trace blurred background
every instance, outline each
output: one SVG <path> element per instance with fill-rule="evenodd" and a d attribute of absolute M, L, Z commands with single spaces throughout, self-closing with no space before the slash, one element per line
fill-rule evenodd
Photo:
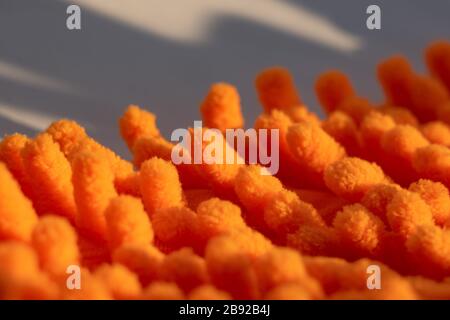
<path fill-rule="evenodd" d="M 126 106 L 132 102 L 155 113 L 162 133 L 168 138 L 174 128 L 192 126 L 194 120 L 201 119 L 197 109 L 212 82 L 224 81 L 234 84 L 239 90 L 247 126 L 251 126 L 260 109 L 253 84 L 255 76 L 262 69 L 276 64 L 290 68 L 305 103 L 314 111 L 321 113 L 312 87 L 318 74 L 330 68 L 341 69 L 351 77 L 359 93 L 375 101 L 381 101 L 380 89 L 375 79 L 375 66 L 382 59 L 396 53 L 402 53 L 408 56 L 416 69 L 425 72 L 422 60 L 423 49 L 432 40 L 450 37 L 450 1 L 392 0 L 182 0 L 0 0 L 0 135 L 17 132 L 33 135 L 44 128 L 53 120 L 64 117 L 73 119 L 81 123 L 93 137 L 128 158 L 125 146 L 119 135 L 117 121 Z M 66 27 L 66 9 L 71 3 L 81 6 L 81 31 L 69 31 Z M 368 30 L 366 26 L 366 7 L 374 3 L 381 7 L 381 30 Z"/>

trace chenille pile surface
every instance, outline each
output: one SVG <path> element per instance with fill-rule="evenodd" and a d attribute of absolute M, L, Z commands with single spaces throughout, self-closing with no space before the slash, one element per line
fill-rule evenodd
<path fill-rule="evenodd" d="M 91 138 L 80 124 L 64 119 L 56 122 L 33 138 L 17 133 L 3 137 L 0 143 L 0 299 L 397 299 L 450 299 L 450 59 L 450 42 L 440 41 L 432 44 L 424 51 L 429 75 L 417 74 L 404 56 L 392 56 L 378 64 L 376 73 L 385 97 L 384 103 L 376 104 L 358 95 L 347 76 L 336 69 L 319 75 L 315 86 L 316 94 L 326 114 L 321 120 L 303 104 L 291 74 L 282 67 L 269 68 L 257 75 L 255 85 L 263 110 L 254 125 L 254 129 L 279 129 L 280 170 L 275 176 L 261 175 L 261 166 L 242 164 L 172 164 L 171 155 L 174 144 L 160 135 L 154 113 L 130 105 L 119 121 L 120 132 L 130 150 L 132 162 L 123 159 Z M 231 84 L 213 84 L 200 106 L 203 126 L 222 130 L 244 127 L 238 91 Z M 81 271 L 81 289 L 68 287 L 67 279 L 72 275 L 70 266 L 79 266 Z M 371 276 L 367 268 L 374 265 L 380 268 L 381 289 L 370 289 Z"/>

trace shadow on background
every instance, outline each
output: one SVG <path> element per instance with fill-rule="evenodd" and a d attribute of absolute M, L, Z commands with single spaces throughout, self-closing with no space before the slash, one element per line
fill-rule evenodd
<path fill-rule="evenodd" d="M 256 23 L 231 16 L 223 16 L 214 21 L 211 39 L 203 44 L 181 44 L 135 28 L 82 8 L 82 31 L 68 31 L 65 26 L 67 3 L 51 0 L 0 0 L 0 61 L 43 75 L 69 86 L 73 90 L 62 93 L 56 90 L 29 85 L 0 76 L 0 103 L 41 111 L 55 116 L 72 118 L 87 126 L 90 134 L 121 154 L 126 155 L 125 146 L 118 135 L 117 120 L 126 105 L 133 103 L 146 107 L 158 116 L 158 125 L 167 137 L 174 128 L 192 126 L 194 119 L 199 119 L 198 106 L 212 82 L 227 81 L 237 86 L 241 94 L 244 114 L 250 127 L 260 110 L 253 85 L 254 76 L 263 68 L 274 65 L 284 65 L 292 71 L 305 102 L 315 111 L 319 110 L 313 91 L 313 83 L 318 74 L 330 68 L 342 69 L 350 75 L 360 93 L 378 101 L 381 97 L 374 75 L 374 67 L 379 60 L 397 52 L 405 53 L 419 70 L 424 70 L 421 61 L 422 50 L 430 40 L 449 36 L 450 24 L 448 17 L 450 3 L 442 1 L 427 2 L 418 0 L 376 1 L 382 8 L 382 31 L 370 31 L 365 28 L 365 10 L 372 1 L 360 0 L 326 1 L 321 0 L 309 1 L 284 0 L 307 8 L 328 18 L 341 27 L 363 38 L 366 44 L 363 50 L 347 55 Z M 0 134 L 19 132 L 34 134 L 32 130 L 0 118 Z"/>

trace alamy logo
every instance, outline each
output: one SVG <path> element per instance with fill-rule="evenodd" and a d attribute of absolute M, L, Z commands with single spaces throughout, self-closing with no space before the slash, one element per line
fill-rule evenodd
<path fill-rule="evenodd" d="M 80 290 L 81 288 L 81 270 L 79 266 L 75 265 L 69 265 L 66 270 L 66 273 L 69 274 L 66 281 L 66 285 L 67 289 L 72 290 Z"/>
<path fill-rule="evenodd" d="M 67 7 L 66 13 L 69 15 L 66 20 L 66 25 L 67 29 L 72 30 L 81 30 L 81 10 L 79 6 L 77 5 L 71 5 Z"/>
<path fill-rule="evenodd" d="M 371 15 L 367 18 L 366 22 L 366 25 L 369 30 L 380 30 L 381 28 L 381 8 L 377 5 L 371 5 L 367 7 L 366 13 Z"/>
<path fill-rule="evenodd" d="M 207 129 L 202 127 L 202 121 L 194 121 L 194 126 L 193 130 L 189 130 L 182 128 L 174 130 L 171 136 L 171 142 L 178 142 L 172 150 L 171 157 L 173 163 L 177 165 L 182 164 L 259 164 L 263 166 L 260 173 L 263 175 L 275 175 L 279 169 L 279 129 L 246 129 L 225 129 L 225 136 L 219 129 Z"/>
<path fill-rule="evenodd" d="M 381 270 L 379 266 L 377 265 L 369 265 L 366 270 L 367 274 L 369 275 L 367 279 L 367 288 L 370 290 L 376 290 L 374 289 L 380 290 L 381 288 Z"/>

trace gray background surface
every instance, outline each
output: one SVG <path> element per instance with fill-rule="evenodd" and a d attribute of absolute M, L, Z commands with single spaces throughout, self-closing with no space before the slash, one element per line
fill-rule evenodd
<path fill-rule="evenodd" d="M 152 19 L 161 19 L 157 24 L 164 32 L 164 14 L 170 13 L 166 28 L 174 27 L 174 21 L 190 18 L 192 3 L 196 3 L 203 15 L 208 15 L 208 4 L 203 7 L 194 0 L 127 1 L 123 0 L 91 0 L 92 6 L 80 4 L 82 11 L 82 31 L 72 32 L 65 28 L 67 1 L 47 0 L 0 0 L 0 134 L 19 132 L 34 135 L 38 129 L 54 118 L 66 117 L 75 119 L 87 127 L 90 134 L 123 155 L 127 154 L 118 132 L 117 121 L 125 106 L 131 103 L 139 104 L 157 114 L 160 129 L 167 137 L 174 128 L 192 126 L 193 119 L 199 119 L 198 106 L 212 82 L 227 81 L 237 86 L 241 95 L 244 115 L 251 126 L 260 109 L 253 86 L 254 76 L 263 68 L 274 65 L 284 65 L 292 71 L 305 102 L 312 110 L 320 112 L 312 89 L 316 75 L 330 68 L 339 68 L 350 75 L 358 91 L 376 101 L 381 99 L 380 90 L 375 80 L 374 69 L 379 60 L 397 52 L 405 53 L 419 71 L 425 71 L 422 61 L 423 48 L 432 40 L 439 38 L 450 38 L 450 0 L 399 0 L 370 1 L 362 0 L 311 0 L 307 1 L 279 0 L 299 12 L 308 12 L 361 40 L 361 47 L 357 50 L 343 51 L 295 33 L 295 28 L 302 28 L 303 21 L 292 21 L 291 32 L 274 24 L 264 23 L 268 1 L 253 2 L 251 9 L 245 7 L 245 0 L 241 0 L 243 10 L 254 16 L 261 12 L 261 21 L 224 10 L 209 17 L 207 36 L 200 41 L 181 40 L 151 29 Z M 368 31 L 365 25 L 368 4 L 379 4 L 382 9 L 382 31 Z M 133 24 L 133 12 L 137 8 L 144 15 L 147 11 L 150 27 L 142 28 Z M 102 2 L 116 2 L 115 10 L 122 20 L 101 11 Z"/>

